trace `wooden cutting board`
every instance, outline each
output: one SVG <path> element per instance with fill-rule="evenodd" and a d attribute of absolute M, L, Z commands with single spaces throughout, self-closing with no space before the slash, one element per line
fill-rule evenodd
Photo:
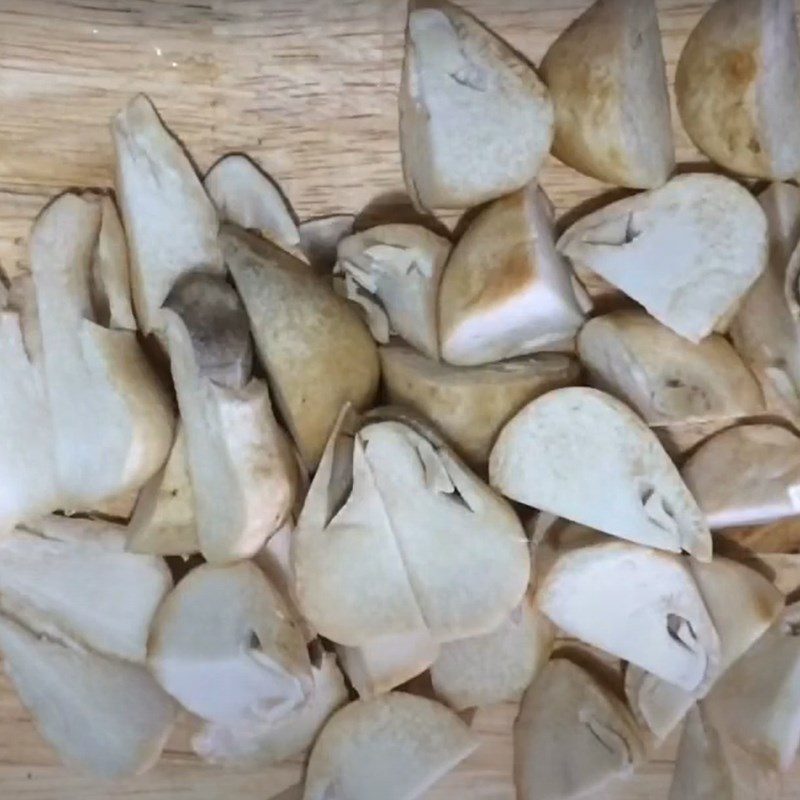
<path fill-rule="evenodd" d="M 395 0 L 0 0 L 0 266 L 10 273 L 26 266 L 25 239 L 31 220 L 48 197 L 71 186 L 110 186 L 112 177 L 112 154 L 108 119 L 136 92 L 147 92 L 204 171 L 225 152 L 240 150 L 253 155 L 280 183 L 301 219 L 333 212 L 380 208 L 401 202 L 403 190 L 397 144 L 396 95 L 401 64 L 405 3 Z M 157 768 L 144 776 L 110 785 L 65 769 L 42 742 L 6 679 L 0 679 L 0 800 L 181 800 L 266 800 L 298 782 L 302 771 L 299 763 L 263 770 L 221 770 L 200 764 L 189 752 L 189 722 L 181 723 Z M 431 800 L 512 800 L 510 728 L 516 709 L 506 706 L 481 712 L 473 723 L 483 739 L 479 750 L 426 796 Z M 466 6 L 537 64 L 556 35 L 588 4 L 588 0 L 463 0 Z M 666 800 L 675 745 L 670 741 L 634 779 L 605 793 L 604 800 Z M 550 160 L 540 180 L 562 214 L 610 189 Z M 658 3 L 670 76 L 687 35 L 707 3 L 664 0 Z M 679 162 L 702 161 L 685 137 L 674 114 Z M 784 798 L 800 799 L 800 768 L 787 777 Z M 784 526 L 780 546 L 796 547 L 800 538 Z"/>

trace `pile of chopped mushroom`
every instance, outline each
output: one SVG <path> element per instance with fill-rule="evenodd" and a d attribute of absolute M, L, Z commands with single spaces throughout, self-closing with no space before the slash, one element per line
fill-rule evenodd
<path fill-rule="evenodd" d="M 730 545 L 725 530 L 800 516 L 800 189 L 784 181 L 800 174 L 800 53 L 791 0 L 717 0 L 690 35 L 680 60 L 675 89 L 682 122 L 697 147 L 728 172 L 773 182 L 755 198 L 748 182 L 705 172 L 675 174 L 669 100 L 658 22 L 652 0 L 599 0 L 556 39 L 538 72 L 473 17 L 443 0 L 411 4 L 400 95 L 400 140 L 407 191 L 420 210 L 481 208 L 454 242 L 440 226 L 390 222 L 365 228 L 347 214 L 298 224 L 278 187 L 247 156 L 226 155 L 202 179 L 149 100 L 139 95 L 113 119 L 117 192 L 66 192 L 45 206 L 30 232 L 30 272 L 13 276 L 1 288 L 0 645 L 4 666 L 44 738 L 72 765 L 113 778 L 153 767 L 181 709 L 195 717 L 194 751 L 208 762 L 270 764 L 307 755 L 304 800 L 412 800 L 481 745 L 460 711 L 505 702 L 521 704 L 514 728 L 514 776 L 520 800 L 571 800 L 625 778 L 683 722 L 671 800 L 742 800 L 770 795 L 795 758 L 800 738 L 800 616 L 764 562 Z M 569 167 L 607 182 L 642 191 L 587 214 L 556 235 L 553 207 L 535 178 L 550 150 Z"/>

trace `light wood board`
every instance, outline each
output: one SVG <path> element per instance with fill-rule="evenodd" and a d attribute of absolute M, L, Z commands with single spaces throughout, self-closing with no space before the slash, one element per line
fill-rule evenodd
<path fill-rule="evenodd" d="M 401 62 L 405 3 L 397 0 L 0 0 L 0 267 L 11 272 L 26 264 L 25 237 L 31 221 L 46 198 L 71 186 L 110 186 L 113 156 L 107 127 L 110 118 L 135 92 L 148 92 L 203 171 L 227 151 L 246 150 L 281 184 L 301 219 L 395 200 L 403 191 L 397 142 L 396 94 Z M 0 679 L 0 800 L 181 800 L 266 800 L 300 780 L 300 763 L 271 769 L 226 771 L 200 764 L 189 753 L 187 723 L 178 727 L 158 767 L 145 776 L 115 784 L 96 781 L 64 768 L 42 742 L 6 679 Z M 482 712 L 475 723 L 483 741 L 478 751 L 427 795 L 430 800 L 512 800 L 510 727 L 515 711 L 509 706 Z M 466 6 L 537 64 L 558 32 L 589 4 L 586 0 L 463 0 Z M 672 741 L 633 780 L 602 795 L 605 800 L 661 800 L 667 797 L 674 745 Z M 610 188 L 550 161 L 540 180 L 561 214 Z M 665 0 L 658 3 L 670 78 L 684 40 L 706 3 Z M 679 162 L 701 161 L 675 121 Z M 787 776 L 784 798 L 800 800 L 800 772 Z"/>

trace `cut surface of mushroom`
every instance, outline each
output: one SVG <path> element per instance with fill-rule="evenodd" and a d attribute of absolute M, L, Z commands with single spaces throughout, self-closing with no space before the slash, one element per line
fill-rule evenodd
<path fill-rule="evenodd" d="M 552 153 L 566 164 L 583 173 L 616 185 L 647 189 L 659 186 L 666 182 L 675 164 L 665 66 L 655 4 L 650 0 L 598 0 L 567 28 L 550 47 L 542 62 L 541 71 L 552 97 L 555 110 L 555 135 Z"/>
<path fill-rule="evenodd" d="M 689 36 L 679 59 L 675 82 L 677 104 L 684 127 L 696 146 L 718 164 L 729 170 L 753 177 L 782 180 L 793 178 L 800 172 L 800 50 L 792 0 L 718 0 L 706 12 Z"/>
<path fill-rule="evenodd" d="M 405 53 L 399 98 L 400 142 L 406 188 L 416 205 L 427 208 L 466 208 L 512 192 L 535 178 L 550 148 L 553 132 L 553 108 L 547 89 L 530 65 L 469 13 L 444 0 L 424 0 L 411 3 L 406 30 Z"/>
<path fill-rule="evenodd" d="M 559 349 L 569 345 L 584 320 L 584 314 L 571 280 L 569 267 L 554 247 L 553 210 L 549 200 L 538 186 L 532 185 L 494 202 L 476 216 L 453 249 L 443 274 L 439 299 L 441 352 L 444 360 L 457 365 L 477 365 L 538 351 Z"/>
<path fill-rule="evenodd" d="M 622 701 L 594 679 L 587 671 L 566 659 L 558 657 L 548 662 L 525 693 L 514 727 L 514 771 L 518 797 L 522 800 L 576 800 L 607 787 L 614 779 L 628 777 L 644 757 L 644 748 L 635 722 Z"/>
<path fill-rule="evenodd" d="M 507 497 L 625 539 L 676 552 L 685 550 L 703 561 L 711 558 L 711 538 L 702 514 L 674 466 L 652 432 L 627 406 L 609 395 L 592 388 L 570 387 L 549 392 L 527 404 L 502 430 L 491 452 L 489 466 L 490 483 Z M 602 464 L 602 480 L 597 465 Z"/>
<path fill-rule="evenodd" d="M 414 800 L 476 749 L 478 742 L 465 723 L 443 706 L 425 698 L 403 693 L 391 693 L 373 699 L 356 701 L 339 710 L 331 717 L 314 744 L 307 768 L 304 800 L 374 800 L 377 796 L 387 800 Z"/>
<path fill-rule="evenodd" d="M 662 187 L 615 202 L 580 219 L 562 234 L 556 246 L 573 264 L 597 273 L 637 302 L 662 323 L 690 341 L 699 342 L 713 331 L 721 319 L 733 310 L 764 269 L 767 257 L 767 227 L 764 212 L 747 190 L 730 179 L 717 175 L 696 173 L 677 176 Z"/>
<path fill-rule="evenodd" d="M 579 548 L 560 555 L 537 589 L 536 606 L 556 625 L 570 635 L 640 667 L 686 691 L 703 691 L 717 673 L 720 654 L 719 638 L 705 604 L 685 561 L 682 557 L 627 543 L 613 542 Z"/>
<path fill-rule="evenodd" d="M 391 224 L 377 226 L 347 237 L 340 242 L 334 274 L 342 281 L 344 295 L 362 307 L 374 339 L 381 344 L 387 344 L 393 332 L 433 360 L 439 356 L 438 326 L 438 294 L 442 270 L 450 250 L 450 242 L 422 226 L 406 224 Z"/>

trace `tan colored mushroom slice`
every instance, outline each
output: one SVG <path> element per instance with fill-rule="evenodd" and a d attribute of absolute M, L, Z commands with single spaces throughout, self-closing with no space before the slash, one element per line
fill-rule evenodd
<path fill-rule="evenodd" d="M 311 271 L 309 267 L 269 242 L 227 225 L 221 237 L 226 260 L 247 311 L 257 351 L 268 373 L 278 406 L 308 469 L 316 467 L 341 408 L 348 401 L 360 410 L 371 405 L 377 390 L 379 375 L 377 349 L 366 327 L 349 303 L 335 294 L 329 284 Z"/>
<path fill-rule="evenodd" d="M 703 691 L 718 673 L 720 641 L 702 596 L 696 585 L 685 558 L 628 543 L 613 542 L 573 549 L 561 555 L 538 587 L 536 598 L 538 608 L 566 633 L 640 667 L 686 691 Z"/>
<path fill-rule="evenodd" d="M 534 184 L 490 205 L 476 216 L 452 251 L 443 275 L 439 300 L 441 352 L 445 361 L 460 365 L 477 365 L 538 351 L 559 349 L 569 344 L 583 322 L 584 314 L 575 293 L 567 264 L 554 248 L 553 209 L 544 192 Z"/>
<path fill-rule="evenodd" d="M 712 678 L 716 680 L 761 637 L 780 615 L 784 602 L 783 594 L 759 573 L 747 566 L 729 559 L 717 557 L 710 563 L 689 562 L 689 567 L 719 636 L 720 647 L 718 671 Z M 626 672 L 625 687 L 631 707 L 660 741 L 665 739 L 698 699 L 704 695 L 709 687 L 700 692 L 690 692 L 644 671 L 631 664 Z"/>
<path fill-rule="evenodd" d="M 475 750 L 478 745 L 476 737 L 455 714 L 439 704 L 425 698 L 403 693 L 392 693 L 372 699 L 353 702 L 336 712 L 328 722 L 315 742 L 307 768 L 304 800 L 373 800 L 377 797 L 387 800 L 413 800 L 422 796 L 426 790 Z"/>
<path fill-rule="evenodd" d="M 438 656 L 431 667 L 431 679 L 436 695 L 456 711 L 510 701 L 516 703 L 549 658 L 555 632 L 551 622 L 534 607 L 532 591 L 498 628 L 482 636 L 453 641 L 442 645 Z"/>
<path fill-rule="evenodd" d="M 55 516 L 45 521 L 18 528 L 0 541 L 0 613 L 8 613 L 25 624 L 57 637 L 68 636 L 78 640 L 99 653 L 136 662 L 145 662 L 151 622 L 158 606 L 173 584 L 166 565 L 161 558 L 125 552 L 125 529 L 114 524 Z"/>
<path fill-rule="evenodd" d="M 576 800 L 610 785 L 614 779 L 628 777 L 644 758 L 644 747 L 635 722 L 622 701 L 599 683 L 585 670 L 565 658 L 556 658 L 547 663 L 525 694 L 514 727 L 514 772 L 518 799 L 523 800 Z"/>
<path fill-rule="evenodd" d="M 257 566 L 248 561 L 231 566 L 215 567 L 205 564 L 190 572 L 165 599 L 154 621 L 148 663 L 159 684 L 187 709 L 203 719 L 221 723 L 280 721 L 305 703 L 311 690 L 311 668 L 305 640 L 299 624 L 293 619 L 285 602 Z"/>
<path fill-rule="evenodd" d="M 330 276 L 337 259 L 338 242 L 354 233 L 355 214 L 335 214 L 328 216 L 310 219 L 299 223 L 298 228 L 300 239 L 300 246 L 312 268 L 318 274 L 324 276 Z"/>
<path fill-rule="evenodd" d="M 304 704 L 278 721 L 248 721 L 229 724 L 208 722 L 192 739 L 192 747 L 199 756 L 210 763 L 229 765 L 271 765 L 296 757 L 308 750 L 331 714 L 347 702 L 348 694 L 340 671 L 332 654 L 325 653 L 319 666 L 312 666 L 313 690 Z"/>
<path fill-rule="evenodd" d="M 741 748 L 762 758 L 771 766 L 782 771 L 787 771 L 795 759 L 800 741 L 800 636 L 798 636 L 799 610 L 797 604 L 786 608 L 780 620 L 736 662 L 717 683 L 705 701 L 710 717 L 717 728 L 726 732 Z"/>
<path fill-rule="evenodd" d="M 223 563 L 252 556 L 289 516 L 294 502 L 296 471 L 273 413 L 267 383 L 250 376 L 250 339 L 245 312 L 235 291 L 222 279 L 201 273 L 183 278 L 172 291 L 162 312 L 171 364 L 184 429 L 200 550 L 208 562 Z"/>
<path fill-rule="evenodd" d="M 31 714 L 38 730 L 65 762 L 106 778 L 118 778 L 143 772 L 153 766 L 158 759 L 176 716 L 177 706 L 162 690 L 145 667 L 101 656 L 83 648 L 34 633 L 0 614 L 0 649 L 5 669 L 22 701 Z"/>
<path fill-rule="evenodd" d="M 676 552 L 684 550 L 702 560 L 711 559 L 711 537 L 702 514 L 676 469 L 652 432 L 625 404 L 598 390 L 585 387 L 570 387 L 552 391 L 530 402 L 502 430 L 490 454 L 489 473 L 491 484 L 509 498 L 624 539 Z"/>
<path fill-rule="evenodd" d="M 764 524 L 800 514 L 800 438 L 786 428 L 771 424 L 753 424 L 730 428 L 717 434 L 702 444 L 690 457 L 681 469 L 682 476 L 706 517 L 707 523 L 712 530 L 745 525 Z"/>
<path fill-rule="evenodd" d="M 576 266 L 597 273 L 642 305 L 651 315 L 683 337 L 697 343 L 711 333 L 723 317 L 735 307 L 764 269 L 767 257 L 767 226 L 764 212 L 747 190 L 732 180 L 718 175 L 696 173 L 677 176 L 660 188 L 615 202 L 581 219 L 565 231 L 556 247 Z"/>
<path fill-rule="evenodd" d="M 310 490 L 296 530 L 294 557 L 298 594 L 303 613 L 321 634 L 343 645 L 360 646 L 377 637 L 414 633 L 426 628 L 436 640 L 445 641 L 483 634 L 497 627 L 522 598 L 530 573 L 524 532 L 512 508 L 467 469 L 445 448 L 406 423 L 384 420 L 340 431 L 332 438 Z M 452 548 L 453 530 L 459 530 L 459 548 Z"/>
<path fill-rule="evenodd" d="M 718 0 L 706 12 L 688 38 L 679 60 L 675 82 L 677 104 L 684 127 L 696 146 L 724 168 L 753 177 L 782 180 L 794 177 L 800 172 L 800 50 L 792 0 Z"/>
<path fill-rule="evenodd" d="M 467 208 L 515 191 L 535 178 L 550 148 L 553 134 L 553 109 L 549 94 L 533 67 L 475 18 L 457 6 L 443 0 L 417 0 L 410 4 L 405 44 L 405 54 L 399 99 L 400 143 L 406 189 L 416 205 L 426 208 Z"/>
<path fill-rule="evenodd" d="M 592 385 L 609 392 L 628 404 L 652 427 L 675 428 L 701 422 L 714 421 L 721 427 L 740 417 L 764 413 L 764 401 L 759 385 L 740 357 L 724 337 L 714 333 L 697 344 L 687 341 L 642 311 L 627 310 L 614 312 L 588 321 L 578 337 L 578 354 L 589 375 Z"/>
<path fill-rule="evenodd" d="M 438 325 L 438 294 L 442 271 L 450 250 L 450 241 L 419 225 L 403 224 L 389 224 L 374 227 L 343 239 L 338 245 L 338 257 L 334 273 L 343 283 L 343 294 L 363 308 L 373 339 L 385 345 L 394 332 L 430 358 L 437 359 L 439 354 Z"/>
<path fill-rule="evenodd" d="M 551 94 L 555 109 L 555 135 L 552 153 L 566 164 L 583 173 L 615 185 L 647 189 L 665 184 L 674 166 L 674 151 L 665 66 L 654 0 L 597 0 L 561 34 L 550 47 L 541 64 L 542 76 Z"/>
<path fill-rule="evenodd" d="M 200 545 L 198 539 L 195 512 L 196 503 L 189 476 L 185 437 L 183 423 L 179 421 L 173 445 L 166 463 L 144 486 L 138 496 L 134 510 L 127 528 L 128 538 L 127 549 L 135 553 L 148 553 L 160 555 L 188 555 L 199 551 Z"/>
<path fill-rule="evenodd" d="M 481 469 L 485 467 L 491 447 L 504 424 L 529 401 L 549 390 L 577 383 L 581 369 L 576 360 L 561 354 L 540 354 L 478 367 L 459 367 L 431 360 L 409 347 L 393 345 L 380 348 L 382 374 L 387 398 L 390 403 L 410 408 L 435 424 L 472 466 Z"/>
<path fill-rule="evenodd" d="M 102 196 L 66 193 L 54 200 L 37 218 L 30 236 L 30 259 L 39 314 L 44 371 L 52 423 L 52 446 L 58 485 L 65 509 L 90 510 L 98 503 L 142 486 L 165 462 L 172 441 L 174 420 L 171 401 L 144 355 L 134 331 L 104 327 L 92 305 L 92 262 L 100 234 L 104 208 Z"/>
<path fill-rule="evenodd" d="M 800 188 L 784 183 L 774 183 L 758 196 L 768 221 L 769 255 L 767 267 L 743 299 L 731 326 L 730 332 L 735 346 L 761 383 L 769 410 L 800 425 L 800 349 L 798 320 L 792 311 L 792 280 L 789 268 L 791 257 L 800 238 Z"/>
<path fill-rule="evenodd" d="M 131 287 L 136 315 L 144 334 L 160 329 L 159 310 L 177 279 L 188 272 L 199 270 L 223 275 L 224 266 L 217 238 L 219 225 L 215 209 L 183 148 L 165 126 L 146 95 L 138 95 L 113 119 L 112 132 L 116 155 L 116 187 L 128 238 L 131 257 Z"/>
<path fill-rule="evenodd" d="M 669 800 L 777 800 L 780 790 L 777 775 L 755 756 L 730 742 L 724 731 L 716 730 L 704 706 L 701 702 L 692 708 L 687 716 L 680 742 L 672 781 L 670 787 Z"/>
<path fill-rule="evenodd" d="M 426 629 L 393 636 L 379 636 L 358 647 L 337 646 L 336 650 L 343 670 L 360 697 L 366 699 L 385 693 L 403 684 L 427 670 L 436 660 L 441 648 Z"/>
<path fill-rule="evenodd" d="M 203 186 L 216 207 L 220 220 L 234 223 L 243 228 L 253 230 L 282 248 L 300 253 L 300 238 L 297 225 L 287 201 L 277 185 L 252 159 L 242 154 L 230 154 L 217 161 L 203 179 Z"/>

